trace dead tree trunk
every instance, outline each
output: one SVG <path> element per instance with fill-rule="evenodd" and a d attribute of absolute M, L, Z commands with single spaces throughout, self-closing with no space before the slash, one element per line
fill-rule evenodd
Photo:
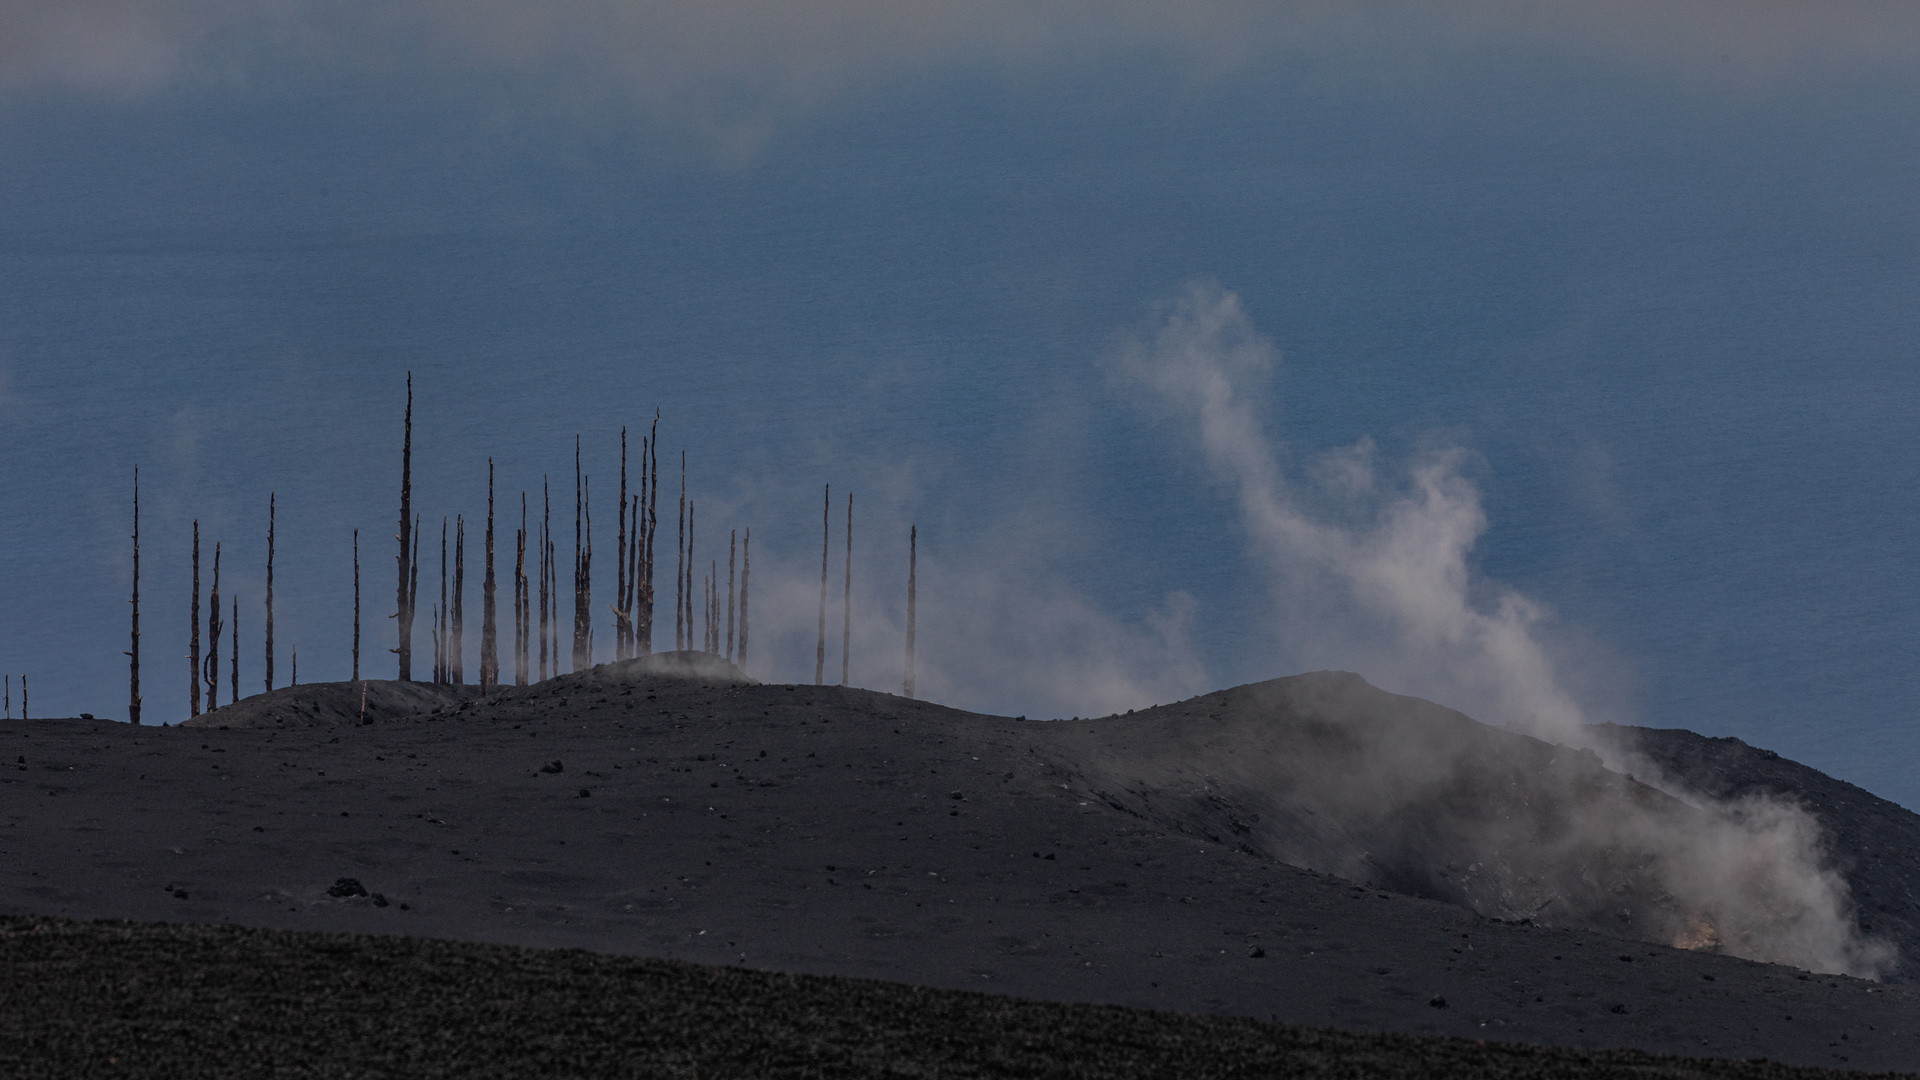
<path fill-rule="evenodd" d="M 197 717 L 201 711 L 201 690 L 200 581 L 199 532 L 197 518 L 193 523 L 192 558 L 192 593 L 190 627 L 190 679 L 190 717 Z"/>
<path fill-rule="evenodd" d="M 826 485 L 823 501 L 823 546 L 821 583 L 819 605 L 815 685 L 822 685 L 824 681 L 826 600 L 827 596 L 828 562 L 830 542 L 830 485 Z"/>
<path fill-rule="evenodd" d="M 397 636 L 398 680 L 411 682 L 411 637 L 414 617 L 413 606 L 417 584 L 417 565 L 410 564 L 410 554 L 417 554 L 417 539 L 413 535 L 414 516 L 411 509 L 410 469 L 411 459 L 411 376 L 409 371 L 407 378 L 407 400 L 404 424 L 403 449 L 403 470 L 398 541 L 399 545 L 396 623 Z"/>
<path fill-rule="evenodd" d="M 910 526 L 910 566 L 907 601 L 905 676 L 903 691 L 905 698 L 912 699 L 915 694 L 915 633 L 917 566 L 917 526 Z"/>
<path fill-rule="evenodd" d="M 273 685 L 275 652 L 274 645 L 274 620 L 273 593 L 275 534 L 275 496 L 270 492 L 270 515 L 265 603 L 266 617 L 265 650 L 265 690 L 272 691 Z"/>
<path fill-rule="evenodd" d="M 584 515 L 585 483 L 581 465 L 580 439 L 576 435 L 576 542 L 574 566 L 574 612 L 572 646 L 572 672 L 585 671 L 589 614 L 581 584 L 581 569 L 585 553 Z"/>
<path fill-rule="evenodd" d="M 679 651 L 690 647 L 690 631 L 683 639 L 682 626 L 682 614 L 684 605 L 683 586 L 686 579 L 688 559 L 686 544 L 687 507 L 686 500 L 686 456 L 683 450 L 681 466 L 681 485 L 679 509 L 679 533 L 677 539 L 676 564 L 675 625 L 675 650 Z"/>
<path fill-rule="evenodd" d="M 687 506 L 687 532 L 686 577 L 684 593 L 686 600 L 687 648 L 691 651 L 694 647 L 694 621 L 693 606 L 694 602 L 693 587 L 695 541 L 695 506 L 690 499 Z"/>
<path fill-rule="evenodd" d="M 352 681 L 360 681 L 359 668 L 361 620 L 360 570 L 357 553 L 357 528 L 353 532 L 354 607 L 353 641 L 352 648 Z"/>
<path fill-rule="evenodd" d="M 291 671 L 290 686 L 298 686 L 297 669 L 297 643 L 291 647 Z"/>
<path fill-rule="evenodd" d="M 494 465 L 490 456 L 488 513 L 484 539 L 483 618 L 481 652 L 480 684 L 484 693 L 499 685 L 499 665 L 497 653 L 496 584 L 494 557 L 494 527 L 495 505 Z"/>
<path fill-rule="evenodd" d="M 849 491 L 847 501 L 845 568 L 845 581 L 843 599 L 843 665 L 840 686 L 848 686 L 850 663 L 851 588 L 853 501 Z"/>
<path fill-rule="evenodd" d="M 418 549 L 420 537 L 420 517 L 416 513 L 412 529 L 412 549 L 407 594 L 408 617 L 409 625 L 408 633 L 410 638 L 413 615 L 417 610 L 417 596 L 418 574 L 420 562 Z"/>
<path fill-rule="evenodd" d="M 625 619 L 628 556 L 627 547 L 627 465 L 628 461 L 627 428 L 623 425 L 621 431 L 621 455 L 618 500 L 616 591 L 613 607 L 615 614 L 615 660 L 624 660 L 627 656 L 627 627 Z"/>
<path fill-rule="evenodd" d="M 134 472 L 133 513 L 133 532 L 131 537 L 133 544 L 130 649 L 127 654 L 130 659 L 130 683 L 129 722 L 137 727 L 141 722 L 141 699 L 139 682 L 139 531 L 138 469 L 136 464 Z"/>
<path fill-rule="evenodd" d="M 448 520 L 443 514 L 443 523 L 440 559 L 441 593 L 440 602 L 433 614 L 435 648 L 434 656 L 433 683 L 444 684 L 449 681 L 450 669 L 447 646 L 450 640 L 447 633 L 448 605 Z"/>
<path fill-rule="evenodd" d="M 527 538 L 527 518 L 526 497 L 523 489 L 522 496 L 522 521 L 516 535 L 515 592 L 515 685 L 523 686 L 528 684 L 527 625 L 527 583 L 524 572 L 524 560 Z"/>
<path fill-rule="evenodd" d="M 645 588 L 643 599 L 645 607 L 645 650 L 652 653 L 652 647 L 656 594 L 656 553 L 659 470 L 657 457 L 658 443 L 657 432 L 659 415 L 657 409 L 649 443 L 649 478 L 650 490 L 647 503 L 647 535 L 643 565 Z"/>
<path fill-rule="evenodd" d="M 231 678 L 230 685 L 231 701 L 235 703 L 240 699 L 239 690 L 239 652 L 238 643 L 239 633 L 238 612 L 239 611 L 237 595 L 232 598 L 232 615 L 230 647 Z"/>
<path fill-rule="evenodd" d="M 448 651 L 451 668 L 451 682 L 455 685 L 464 685 L 464 638 L 463 634 L 464 562 L 464 515 L 455 515 L 455 540 L 454 585 L 452 597 L 452 625 Z"/>
<path fill-rule="evenodd" d="M 743 535 L 739 612 L 740 619 L 737 658 L 736 662 L 744 669 L 747 660 L 749 621 L 748 589 L 750 570 L 750 545 L 751 531 L 749 527 Z"/>
<path fill-rule="evenodd" d="M 224 626 L 221 616 L 220 578 L 221 544 L 216 541 L 213 575 L 209 599 L 208 634 L 208 648 L 202 673 L 207 689 L 207 708 L 209 712 L 217 707 L 217 694 L 219 683 L 218 655 L 221 636 Z"/>
<path fill-rule="evenodd" d="M 725 657 L 730 661 L 734 659 L 735 637 L 735 602 L 736 598 L 735 587 L 735 562 L 737 530 L 730 530 L 729 539 L 729 571 L 727 601 Z"/>
<path fill-rule="evenodd" d="M 549 538 L 550 522 L 550 490 L 547 478 L 543 476 L 543 521 L 540 533 L 539 572 L 540 576 L 539 653 L 539 677 L 543 682 L 548 676 L 548 649 L 549 631 L 548 616 L 550 604 L 549 587 L 549 553 L 552 545 Z"/>

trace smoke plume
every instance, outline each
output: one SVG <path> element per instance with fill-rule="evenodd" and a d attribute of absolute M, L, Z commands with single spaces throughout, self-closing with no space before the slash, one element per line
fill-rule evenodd
<path fill-rule="evenodd" d="M 1113 367 L 1160 411 L 1193 432 L 1210 470 L 1233 494 L 1251 547 L 1273 582 L 1276 637 L 1287 653 L 1315 666 L 1362 671 L 1397 690 L 1440 701 L 1547 742 L 1598 750 L 1608 764 L 1689 803 L 1697 813 L 1676 813 L 1652 799 L 1588 801 L 1569 792 L 1553 833 L 1482 837 L 1490 855 L 1515 864 L 1552 861 L 1551 852 L 1605 852 L 1634 866 L 1673 900 L 1683 929 L 1673 942 L 1819 970 L 1874 976 L 1892 962 L 1891 949 L 1856 932 L 1846 882 L 1826 863 L 1818 824 L 1800 806 L 1762 798 L 1724 805 L 1667 783 L 1642 761 L 1599 741 L 1563 672 L 1566 662 L 1552 645 L 1553 614 L 1543 605 L 1476 572 L 1471 553 L 1489 525 L 1476 485 L 1462 472 L 1473 456 L 1457 445 L 1434 446 L 1398 468 L 1385 467 L 1369 441 L 1311 458 L 1292 478 L 1262 422 L 1278 357 L 1272 343 L 1256 332 L 1235 295 L 1203 282 L 1163 304 L 1151 330 L 1123 341 Z M 1422 748 L 1415 763 L 1388 746 L 1340 781 L 1341 797 L 1383 819 L 1435 787 L 1456 786 L 1478 752 L 1465 745 Z M 1446 774 L 1409 784 L 1411 772 L 1436 769 Z M 1535 848 L 1523 854 L 1499 850 L 1517 843 Z"/>

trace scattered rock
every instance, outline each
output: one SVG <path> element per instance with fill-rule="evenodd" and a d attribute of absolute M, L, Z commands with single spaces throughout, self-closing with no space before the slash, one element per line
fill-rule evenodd
<path fill-rule="evenodd" d="M 540 769 L 541 773 L 554 774 L 558 774 L 564 772 L 562 761 L 556 760 L 543 765 Z"/>
<path fill-rule="evenodd" d="M 1251 958 L 1264 958 L 1266 955 L 1264 948 L 1256 945 L 1250 948 L 1247 955 Z"/>
<path fill-rule="evenodd" d="M 357 879 L 346 877 L 336 879 L 336 883 L 326 891 L 329 896 L 337 898 L 346 898 L 367 896 L 368 892 Z"/>
<path fill-rule="evenodd" d="M 372 903 L 377 907 L 385 907 L 389 905 L 387 898 L 381 893 L 376 892 L 371 894 Z"/>
<path fill-rule="evenodd" d="M 1436 995 L 1429 999 L 1428 1006 L 1438 1009 L 1444 1009 L 1449 1007 L 1447 1001 L 1444 996 Z"/>
<path fill-rule="evenodd" d="M 578 798 L 586 798 L 591 797 L 591 793 L 590 789 L 584 787 L 579 789 L 578 794 Z"/>

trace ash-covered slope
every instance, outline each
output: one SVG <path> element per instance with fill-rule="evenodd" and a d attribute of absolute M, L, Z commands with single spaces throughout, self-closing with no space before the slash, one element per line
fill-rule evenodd
<path fill-rule="evenodd" d="M 1855 931 L 1843 881 L 1825 866 L 1816 840 L 1786 806 L 1771 818 L 1727 814 L 1711 804 L 1689 804 L 1603 766 L 1600 757 L 1486 725 L 1424 700 L 1385 693 L 1351 673 L 1323 672 L 1247 685 L 1128 715 L 1056 725 L 1053 759 L 1121 809 L 1289 863 L 1381 888 L 1461 904 L 1491 918 L 1588 929 L 1616 936 L 1860 974 L 1888 970 L 1886 945 Z"/>
<path fill-rule="evenodd" d="M 1884 938 L 1899 947 L 1899 960 L 1887 976 L 1902 981 L 1920 981 L 1920 815 L 1771 751 L 1750 746 L 1738 738 L 1711 738 L 1683 730 L 1603 725 L 1623 749 L 1638 752 L 1664 772 L 1666 778 L 1706 798 L 1734 802 L 1759 796 L 1789 799 L 1818 821 L 1835 868 L 1847 880 L 1862 932 Z"/>
<path fill-rule="evenodd" d="M 974 714 L 872 691 L 665 676 L 625 663 L 361 723 L 317 697 L 302 723 L 264 694 L 254 723 L 158 729 L 87 720 L 0 726 L 0 911 L 561 946 L 797 973 L 857 976 L 1034 998 L 1270 1018 L 1338 1027 L 1873 1068 L 1920 1067 L 1920 991 L 1602 936 L 1581 929 L 1490 921 L 1461 906 L 1362 886 L 1208 838 L 1236 836 L 1227 814 L 1262 813 L 1262 828 L 1284 816 L 1234 802 L 1252 781 L 1213 785 L 1231 807 L 1211 803 L 1183 764 L 1138 792 L 1112 781 L 1125 768 L 1146 776 L 1162 754 L 1206 751 L 1216 781 L 1286 748 L 1253 740 L 1210 742 L 1207 705 L 1222 700 L 1258 705 L 1276 683 L 1197 700 L 1195 715 L 1056 724 Z M 1490 780 L 1513 774 L 1500 747 L 1517 747 L 1612 792 L 1605 805 L 1679 805 L 1568 754 L 1494 733 L 1470 745 Z M 1341 675 L 1282 680 L 1296 689 L 1349 686 L 1352 730 L 1316 735 L 1335 749 L 1401 723 L 1365 703 L 1408 704 Z M 1455 714 L 1412 702 L 1435 732 L 1480 730 Z M 1337 786 L 1339 756 L 1324 757 L 1318 784 Z M 1088 735 L 1136 732 L 1131 747 Z M 358 697 L 354 685 L 310 691 Z"/>

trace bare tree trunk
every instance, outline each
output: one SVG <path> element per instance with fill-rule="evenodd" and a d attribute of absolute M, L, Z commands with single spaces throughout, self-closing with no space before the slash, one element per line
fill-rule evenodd
<path fill-rule="evenodd" d="M 221 544 L 216 541 L 213 575 L 209 599 L 208 634 L 208 648 L 202 674 L 207 688 L 207 710 L 211 711 L 217 708 L 219 680 L 218 652 L 224 625 L 221 618 L 220 591 L 219 584 L 220 576 Z"/>
<path fill-rule="evenodd" d="M 494 463 L 489 457 L 489 489 L 488 512 L 484 540 L 483 617 L 481 652 L 480 684 L 484 692 L 494 689 L 499 685 L 499 664 L 497 652 L 496 581 L 494 559 L 494 528 L 495 506 Z"/>
<path fill-rule="evenodd" d="M 273 688 L 274 664 L 275 660 L 273 590 L 275 540 L 276 496 L 270 492 L 270 515 L 265 603 L 266 617 L 265 650 L 265 689 L 270 692 Z"/>
<path fill-rule="evenodd" d="M 22 674 L 22 720 L 30 719 L 29 714 L 28 681 L 27 674 Z"/>
<path fill-rule="evenodd" d="M 841 686 L 848 686 L 850 662 L 851 586 L 853 501 L 849 491 L 847 499 L 845 570 L 845 581 L 843 599 L 843 660 Z"/>
<path fill-rule="evenodd" d="M 433 681 L 436 685 L 448 683 L 450 675 L 450 664 L 448 654 L 449 637 L 447 627 L 448 612 L 448 569 L 447 552 L 449 522 L 443 514 L 443 524 L 440 560 L 441 592 L 440 602 L 433 615 L 435 626 L 434 637 L 435 643 Z"/>
<path fill-rule="evenodd" d="M 418 575 L 420 564 L 419 554 L 420 528 L 420 517 L 416 513 L 412 529 L 412 545 L 407 593 L 408 621 L 408 633 L 410 641 L 413 617 L 417 610 L 417 597 Z"/>
<path fill-rule="evenodd" d="M 361 622 L 361 604 L 360 571 L 357 554 L 357 528 L 353 533 L 354 604 L 354 616 L 352 658 L 352 681 L 360 681 L 359 669 Z"/>
<path fill-rule="evenodd" d="M 739 611 L 740 617 L 737 662 L 743 669 L 747 661 L 749 620 L 748 589 L 750 570 L 750 547 L 751 529 L 747 528 L 743 537 Z"/>
<path fill-rule="evenodd" d="M 826 485 L 823 503 L 823 547 L 816 658 L 816 672 L 815 685 L 822 685 L 824 681 L 826 600 L 827 596 L 828 561 L 830 542 L 830 485 Z"/>
<path fill-rule="evenodd" d="M 615 660 L 624 660 L 627 655 L 626 650 L 627 632 L 623 617 L 626 592 L 627 554 L 627 462 L 628 458 L 627 429 L 623 424 L 621 431 L 621 453 L 618 504 L 616 589 L 613 607 L 616 616 Z"/>
<path fill-rule="evenodd" d="M 138 468 L 135 464 L 134 471 L 133 515 L 133 563 L 131 609 L 130 649 L 127 654 L 130 659 L 130 681 L 129 722 L 137 727 L 141 722 L 141 698 L 139 686 L 139 640 L 141 636 L 139 626 L 139 527 Z"/>
<path fill-rule="evenodd" d="M 645 608 L 645 649 L 650 655 L 652 648 L 656 595 L 656 557 L 658 493 L 659 478 L 657 433 L 659 412 L 657 408 L 649 443 L 649 477 L 650 489 L 647 505 L 647 533 L 643 566 L 645 586 L 643 601 Z"/>
<path fill-rule="evenodd" d="M 695 506 L 690 499 L 687 508 L 687 540 L 685 593 L 686 603 L 687 647 L 690 651 L 694 648 L 693 581 L 694 568 Z"/>
<path fill-rule="evenodd" d="M 397 634 L 398 680 L 411 682 L 411 639 L 414 615 L 413 604 L 417 579 L 417 566 L 410 564 L 410 542 L 412 538 L 411 554 L 417 554 L 417 538 L 413 537 L 414 518 L 411 508 L 410 469 L 411 459 L 411 375 L 409 371 L 407 378 L 407 401 L 404 425 L 402 489 L 401 493 L 396 624 Z"/>
<path fill-rule="evenodd" d="M 592 666 L 590 478 L 577 472 L 579 499 L 577 506 L 576 537 L 575 616 L 573 650 L 573 671 L 584 671 Z"/>
<path fill-rule="evenodd" d="M 584 511 L 585 495 L 585 483 L 581 465 L 580 439 L 576 435 L 576 542 L 574 566 L 574 611 L 572 645 L 572 671 L 578 672 L 586 669 L 587 634 L 589 625 L 589 615 L 582 589 L 581 569 L 585 555 Z"/>
<path fill-rule="evenodd" d="M 915 633 L 917 566 L 917 526 L 911 526 L 910 531 L 910 567 L 908 588 L 904 696 L 910 700 L 915 696 Z"/>
<path fill-rule="evenodd" d="M 232 599 L 232 615 L 230 647 L 231 678 L 230 689 L 232 702 L 237 703 L 240 699 L 239 690 L 239 649 L 238 645 L 239 631 L 237 594 Z"/>
<path fill-rule="evenodd" d="M 455 685 L 464 685 L 464 638 L 463 634 L 464 584 L 464 515 L 455 515 L 455 538 L 454 587 L 452 597 L 452 625 L 448 651 L 451 668 L 451 682 Z"/>
<path fill-rule="evenodd" d="M 298 686 L 297 669 L 297 643 L 291 647 L 291 671 L 290 686 Z"/>
<path fill-rule="evenodd" d="M 548 676 L 548 647 L 549 633 L 548 616 L 550 604 L 549 587 L 549 553 L 552 545 L 549 538 L 550 522 L 550 491 L 547 478 L 543 475 L 543 522 L 540 534 L 540 562 L 539 677 L 543 682 Z"/>
<path fill-rule="evenodd" d="M 557 570 L 557 545 L 550 541 L 548 555 L 549 572 L 551 576 L 550 589 L 551 616 L 550 620 L 551 636 L 551 650 L 553 674 L 557 676 L 560 672 L 560 641 L 559 600 Z"/>
<path fill-rule="evenodd" d="M 190 625 L 190 717 L 197 717 L 201 712 L 201 656 L 200 613 L 201 609 L 199 535 L 198 523 L 196 518 L 193 523 L 192 562 L 192 595 Z"/>
<path fill-rule="evenodd" d="M 730 530 L 729 539 L 729 572 L 727 597 L 725 656 L 730 662 L 734 658 L 735 638 L 735 603 L 736 599 L 735 586 L 735 562 L 737 530 Z"/>
<path fill-rule="evenodd" d="M 675 651 L 690 647 L 691 627 L 683 640 L 682 625 L 682 614 L 684 605 L 683 584 L 686 579 L 688 559 L 686 547 L 686 456 L 683 450 L 681 466 L 681 484 L 679 518 L 679 534 L 677 539 L 675 613 Z"/>
<path fill-rule="evenodd" d="M 522 521 L 516 535 L 515 592 L 515 643 L 514 647 L 515 665 L 515 685 L 523 686 L 528 684 L 527 625 L 527 583 L 524 572 L 524 558 L 527 540 L 527 516 L 526 499 L 524 489 L 522 495 Z"/>

